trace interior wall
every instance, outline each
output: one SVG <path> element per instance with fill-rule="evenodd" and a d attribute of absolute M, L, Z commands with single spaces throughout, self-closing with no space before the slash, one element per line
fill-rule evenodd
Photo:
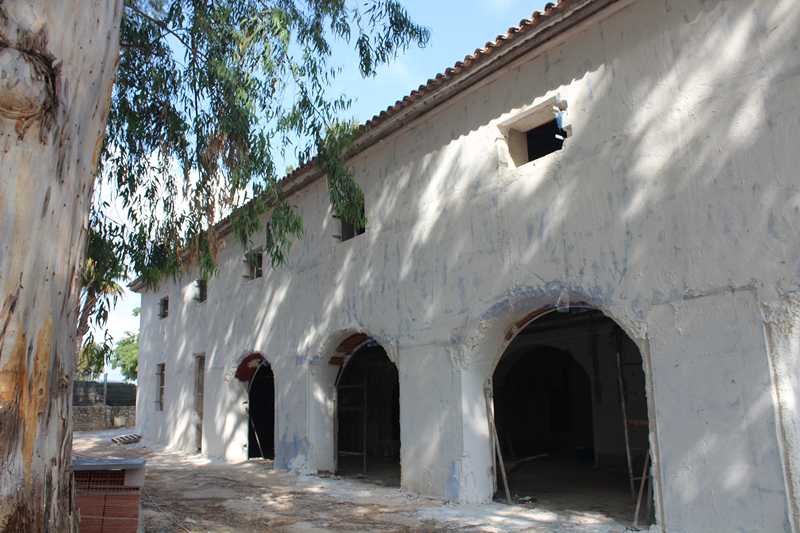
<path fill-rule="evenodd" d="M 569 352 L 545 346 L 539 346 L 531 350 L 518 351 L 502 359 L 493 379 L 495 420 L 504 456 L 510 459 L 518 459 L 565 449 L 582 450 L 593 460 L 594 449 L 592 388 L 590 375 L 578 364 Z"/>

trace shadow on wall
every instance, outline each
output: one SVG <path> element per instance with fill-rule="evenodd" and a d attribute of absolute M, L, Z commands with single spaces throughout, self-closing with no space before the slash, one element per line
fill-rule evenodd
<path fill-rule="evenodd" d="M 276 377 L 277 435 L 276 454 L 281 467 L 308 455 L 309 444 L 301 431 L 307 411 L 295 393 L 306 386 L 306 373 L 296 371 L 323 342 L 329 332 L 351 327 L 391 340 L 415 336 L 443 356 L 478 332 L 453 325 L 478 326 L 484 318 L 512 323 L 518 316 L 517 302 L 553 303 L 566 291 L 574 291 L 599 308 L 620 304 L 629 318 L 643 321 L 648 307 L 716 286 L 744 287 L 752 281 L 751 265 L 768 265 L 764 277 L 798 285 L 778 259 L 798 254 L 796 214 L 800 199 L 795 178 L 783 172 L 796 166 L 795 132 L 800 103 L 786 95 L 797 94 L 800 54 L 785 54 L 790 39 L 797 46 L 798 11 L 789 0 L 761 3 L 706 1 L 634 4 L 625 11 L 638 13 L 635 26 L 624 13 L 593 26 L 526 65 L 512 68 L 500 79 L 467 94 L 356 159 L 355 164 L 374 171 L 364 185 L 370 222 L 365 234 L 338 248 L 330 243 L 331 262 L 309 253 L 294 258 L 271 277 L 274 283 L 242 282 L 241 290 L 210 301 L 204 327 L 219 334 L 205 350 L 216 357 L 209 366 L 222 372 L 241 331 L 257 332 L 252 347 L 269 354 Z M 495 143 L 493 122 L 543 96 L 556 92 L 568 100 L 573 133 L 563 150 L 519 169 L 504 169 L 494 150 L 471 150 L 471 143 Z M 231 395 L 208 411 L 205 430 L 219 436 L 223 449 L 235 446 L 240 398 Z M 269 346 L 272 328 L 306 332 L 294 346 Z M 188 385 L 179 390 L 176 410 L 191 409 L 194 393 Z M 184 339 L 177 365 L 191 369 L 191 352 Z M 300 297 L 306 305 L 310 285 L 317 301 L 303 313 L 294 313 Z M 306 230 L 308 234 L 331 235 L 325 218 Z M 190 434 L 191 420 L 183 416 L 174 433 Z M 484 417 L 481 398 L 464 419 Z M 180 312 L 175 328 L 186 327 L 193 316 Z M 705 442 L 711 448 L 725 446 L 710 434 Z M 710 247 L 709 234 L 725 240 Z M 434 339 L 445 339 L 454 346 L 434 345 Z M 322 402 L 327 399 L 304 396 L 304 401 Z M 259 290 L 248 290 L 245 283 L 258 283 Z M 213 306 L 235 312 L 211 312 Z M 446 126 L 435 127 L 446 113 Z"/>

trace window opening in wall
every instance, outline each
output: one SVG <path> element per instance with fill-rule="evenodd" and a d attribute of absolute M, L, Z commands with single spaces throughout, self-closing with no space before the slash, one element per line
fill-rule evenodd
<path fill-rule="evenodd" d="M 566 138 L 571 135 L 571 126 L 565 125 L 567 102 L 556 97 L 552 97 L 539 104 L 519 112 L 497 125 L 505 140 L 512 166 L 519 167 L 562 149 Z"/>
<path fill-rule="evenodd" d="M 156 409 L 163 412 L 164 408 L 165 378 L 165 363 L 161 363 L 157 365 L 157 370 L 156 374 L 157 380 L 157 390 Z"/>
<path fill-rule="evenodd" d="M 274 459 L 275 392 L 274 375 L 270 365 L 263 358 L 248 383 L 248 458 L 257 458 Z"/>
<path fill-rule="evenodd" d="M 158 316 L 162 319 L 167 317 L 169 312 L 169 297 L 165 296 L 159 300 L 159 309 Z"/>
<path fill-rule="evenodd" d="M 343 218 L 339 216 L 340 226 L 340 235 L 338 236 L 341 241 L 347 241 L 359 235 L 364 234 L 366 230 L 365 226 L 359 223 L 354 224 L 354 223 L 347 221 Z M 364 221 L 365 217 L 364 206 L 362 204 L 360 219 Z"/>
<path fill-rule="evenodd" d="M 195 420 L 195 448 L 198 453 L 202 452 L 203 419 L 204 387 L 205 361 L 205 354 L 199 354 L 195 356 L 195 391 L 194 398 Z"/>
<path fill-rule="evenodd" d="M 198 302 L 205 302 L 207 299 L 207 279 L 199 279 L 195 281 L 195 294 L 194 299 Z"/>
<path fill-rule="evenodd" d="M 400 431 L 399 408 L 399 378 L 396 366 L 391 361 L 382 347 L 373 340 L 363 335 L 356 335 L 365 341 L 349 355 L 334 357 L 330 363 L 342 365 L 336 382 L 337 392 L 336 416 L 337 420 L 336 442 L 337 456 L 337 473 L 341 475 L 356 475 L 387 486 L 400 486 Z"/>
<path fill-rule="evenodd" d="M 245 255 L 245 261 L 247 269 L 246 278 L 252 280 L 263 277 L 263 251 L 259 249 L 249 251 Z"/>
<path fill-rule="evenodd" d="M 644 525 L 654 523 L 653 489 L 649 479 L 649 426 L 642 358 L 637 346 L 612 320 L 596 310 L 572 308 L 563 312 L 552 312 L 528 324 L 512 341 L 499 361 L 492 378 L 494 419 L 510 492 L 516 498 L 535 497 L 540 505 L 603 513 L 610 518 L 629 525 Z M 502 476 L 497 463 L 499 499 L 505 501 Z"/>
<path fill-rule="evenodd" d="M 566 137 L 566 133 L 560 126 L 560 121 L 558 118 L 529 130 L 525 132 L 527 148 L 527 161 L 532 161 L 554 152 L 562 149 Z"/>

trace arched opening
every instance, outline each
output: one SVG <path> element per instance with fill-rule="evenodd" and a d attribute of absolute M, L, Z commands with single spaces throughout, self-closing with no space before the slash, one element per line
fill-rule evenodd
<path fill-rule="evenodd" d="M 236 377 L 247 385 L 248 401 L 248 459 L 257 458 L 274 459 L 275 394 L 274 375 L 270 365 L 261 354 L 254 352 L 243 359 L 236 371 Z"/>
<path fill-rule="evenodd" d="M 274 459 L 274 437 L 275 407 L 274 374 L 269 364 L 265 360 L 255 372 L 250 382 L 248 398 L 248 414 L 249 420 L 248 443 L 248 458 L 257 458 Z"/>
<path fill-rule="evenodd" d="M 399 408 L 399 378 L 397 368 L 388 357 L 385 351 L 377 342 L 363 334 L 357 334 L 341 343 L 330 363 L 340 366 L 336 381 L 337 398 L 336 411 L 336 440 L 337 474 L 362 478 L 382 485 L 400 486 L 400 431 Z"/>
<path fill-rule="evenodd" d="M 524 319 L 499 361 L 493 374 L 494 420 L 510 493 L 516 502 L 533 502 L 548 509 L 602 514 L 617 521 L 632 524 L 639 506 L 638 525 L 653 523 L 652 485 L 649 481 L 649 424 L 641 353 L 636 345 L 614 322 L 599 311 L 582 306 L 539 314 L 536 320 Z M 503 479 L 498 477 L 498 497 L 505 500 Z"/>

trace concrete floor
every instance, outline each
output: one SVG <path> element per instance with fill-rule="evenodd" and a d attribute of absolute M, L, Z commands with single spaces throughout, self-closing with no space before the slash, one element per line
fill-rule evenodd
<path fill-rule="evenodd" d="M 400 487 L 401 481 L 401 471 L 399 463 L 390 460 L 372 457 L 368 457 L 367 468 L 367 472 L 363 474 L 362 462 L 362 458 L 354 456 L 339 456 L 338 469 L 337 473 L 340 477 L 360 480 L 364 482 L 389 487 Z"/>
<path fill-rule="evenodd" d="M 483 531 L 488 532 L 530 531 L 539 532 L 551 531 L 580 533 L 623 532 L 628 528 L 607 514 L 584 505 L 568 505 L 554 497 L 541 495 L 532 503 L 511 506 L 497 503 L 480 505 L 456 505 L 407 493 L 400 489 L 348 478 L 305 476 L 273 470 L 271 461 L 255 460 L 237 464 L 212 462 L 200 456 L 150 449 L 142 445 L 122 446 L 110 444 L 110 437 L 121 432 L 74 433 L 73 450 L 76 455 L 111 457 L 144 457 L 147 461 L 147 474 L 142 498 L 146 531 L 150 533 L 192 532 L 248 533 L 265 531 L 283 533 L 334 531 L 343 532 Z M 583 501 L 592 500 L 587 493 Z"/>
<path fill-rule="evenodd" d="M 632 525 L 635 508 L 635 502 L 631 494 L 628 478 L 626 472 L 599 468 L 595 469 L 592 464 L 577 463 L 572 457 L 547 456 L 523 462 L 517 466 L 510 464 L 509 487 L 515 502 L 529 501 L 537 505 L 559 512 L 585 512 L 605 515 L 623 524 Z M 496 501 L 505 501 L 502 485 L 498 484 L 500 490 L 496 495 Z M 640 523 L 648 523 L 644 507 L 640 513 Z"/>

